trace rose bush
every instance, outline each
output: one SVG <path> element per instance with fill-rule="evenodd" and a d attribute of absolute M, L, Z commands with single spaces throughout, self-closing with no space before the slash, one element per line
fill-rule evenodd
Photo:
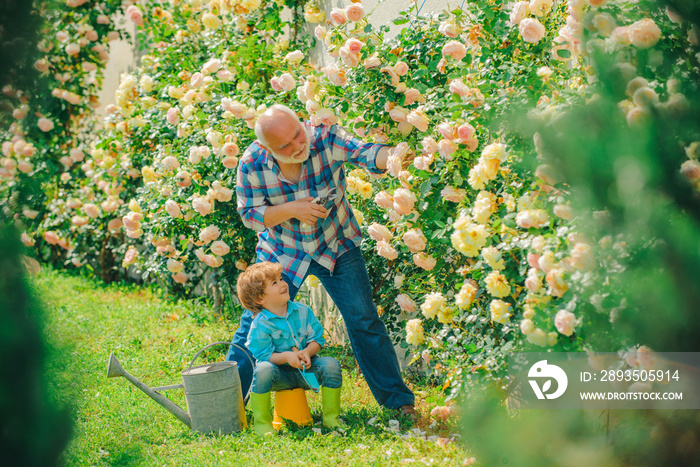
<path fill-rule="evenodd" d="M 256 116 L 272 103 L 284 103 L 316 124 L 341 124 L 365 140 L 395 146 L 385 177 L 374 177 L 362 170 L 348 171 L 348 193 L 365 235 L 363 244 L 377 303 L 395 341 L 424 361 L 456 390 L 466 374 L 502 379 L 508 352 L 521 349 L 581 350 L 587 347 L 626 348 L 640 343 L 612 337 L 605 342 L 587 334 L 588 325 L 614 315 L 622 303 L 613 299 L 611 274 L 624 269 L 629 253 L 625 238 L 589 233 L 585 226 L 590 213 L 576 210 L 568 183 L 549 155 L 540 133 L 528 134 L 511 117 L 527 111 L 526 121 L 551 130 L 570 106 L 600 98 L 594 58 L 599 52 L 615 56 L 627 94 L 617 107 L 632 128 L 642 128 L 654 114 L 684 109 L 688 77 L 679 72 L 682 63 L 694 63 L 694 27 L 648 4 L 592 4 L 584 0 L 519 2 L 511 5 L 480 0 L 433 17 L 419 16 L 415 4 L 393 21 L 404 28 L 391 38 L 387 26 L 372 27 L 359 1 L 326 13 L 314 2 L 261 2 L 253 0 L 179 1 L 128 4 L 126 16 L 138 26 L 140 44 L 147 50 L 138 69 L 122 77 L 115 104 L 109 107 L 104 127 L 92 141 L 72 144 L 45 139 L 71 119 L 18 106 L 16 113 L 32 125 L 36 140 L 14 137 L 4 145 L 2 199 L 13 200 L 11 185 L 25 186 L 38 168 L 34 152 L 51 155 L 50 187 L 42 203 L 6 206 L 27 226 L 26 239 L 44 248 L 65 249 L 73 264 L 100 268 L 104 255 L 115 254 L 123 266 L 140 270 L 144 279 L 164 280 L 174 291 L 191 295 L 206 277 L 233 284 L 238 273 L 254 260 L 255 234 L 241 225 L 233 196 L 238 156 L 253 140 Z M 689 159 L 674 169 L 699 186 L 698 135 L 684 136 Z M 304 19 L 315 26 L 314 35 L 335 61 L 319 69 L 309 62 L 310 36 L 303 36 Z M 82 54 L 90 29 L 84 29 L 68 52 L 70 33 L 54 34 L 56 45 L 65 43 L 60 60 L 76 61 L 70 53 Z M 85 93 L 76 86 L 55 91 L 65 106 Z M 285 6 L 293 11 L 291 23 L 283 22 L 280 15 Z M 607 318 L 606 330 L 614 337 L 614 319 Z M 48 57 L 36 67 L 42 70 L 55 59 Z M 96 73 L 82 63 L 78 73 Z"/>

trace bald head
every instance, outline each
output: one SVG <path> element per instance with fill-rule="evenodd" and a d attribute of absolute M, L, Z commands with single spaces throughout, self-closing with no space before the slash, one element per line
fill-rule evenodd
<path fill-rule="evenodd" d="M 254 130 L 260 144 L 279 161 L 292 164 L 304 162 L 309 156 L 309 137 L 304 127 L 295 113 L 289 108 L 280 104 L 275 104 L 258 117 Z"/>
<path fill-rule="evenodd" d="M 274 104 L 259 116 L 255 124 L 254 130 L 257 138 L 264 147 L 268 147 L 267 135 L 277 132 L 282 121 L 289 119 L 293 121 L 299 122 L 299 119 L 294 111 L 282 104 Z"/>

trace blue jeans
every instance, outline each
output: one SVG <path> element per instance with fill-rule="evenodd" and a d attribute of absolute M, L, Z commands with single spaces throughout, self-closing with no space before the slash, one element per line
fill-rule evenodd
<path fill-rule="evenodd" d="M 268 361 L 258 361 L 254 370 L 252 392 L 258 394 L 263 394 L 273 391 L 278 391 L 299 388 L 310 389 L 299 369 L 293 368 L 288 365 L 277 365 Z M 341 367 L 338 361 L 332 357 L 323 357 L 313 356 L 311 359 L 311 366 L 305 372 L 313 372 L 321 387 L 336 388 L 342 387 L 342 378 Z"/>
<path fill-rule="evenodd" d="M 354 248 L 338 257 L 332 276 L 330 271 L 312 260 L 307 273 L 318 277 L 335 303 L 344 319 L 354 354 L 360 368 L 374 397 L 379 404 L 390 409 L 395 409 L 406 404 L 414 404 L 414 395 L 403 381 L 395 351 L 382 321 L 372 300 L 372 291 L 365 263 L 360 248 Z M 231 347 L 226 359 L 238 363 L 242 387 L 246 390 L 252 382 L 253 369 L 245 354 L 235 347 Z M 240 326 L 234 335 L 232 342 L 244 348 L 253 317 L 251 312 L 246 309 L 241 318 Z M 289 286 L 290 298 L 294 299 L 298 290 L 283 273 L 283 278 Z"/>

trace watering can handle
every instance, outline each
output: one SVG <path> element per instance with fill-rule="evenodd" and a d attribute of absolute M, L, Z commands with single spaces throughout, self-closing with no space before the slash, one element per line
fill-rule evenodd
<path fill-rule="evenodd" d="M 207 345 L 203 348 L 195 355 L 190 364 L 188 370 L 189 372 L 192 368 L 194 363 L 199 356 L 203 352 L 207 349 L 215 345 L 227 345 L 235 347 L 243 351 L 243 352 L 248 358 L 250 362 L 253 369 L 255 368 L 255 363 L 250 356 L 248 350 L 238 345 L 231 342 L 223 341 L 219 341 Z M 244 398 L 246 401 L 248 396 L 252 387 L 252 381 L 251 383 L 251 388 L 250 386 Z"/>

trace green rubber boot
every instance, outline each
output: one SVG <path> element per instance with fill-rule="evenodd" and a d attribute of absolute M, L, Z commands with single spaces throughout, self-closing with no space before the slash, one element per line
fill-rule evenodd
<path fill-rule="evenodd" d="M 272 423 L 270 392 L 262 394 L 250 393 L 249 404 L 253 413 L 253 426 L 255 433 L 262 436 L 268 433 L 275 433 Z"/>
<path fill-rule="evenodd" d="M 340 402 L 341 388 L 332 388 L 322 387 L 322 408 L 323 426 L 327 428 L 333 429 L 342 427 L 343 425 L 338 418 L 340 413 Z"/>

